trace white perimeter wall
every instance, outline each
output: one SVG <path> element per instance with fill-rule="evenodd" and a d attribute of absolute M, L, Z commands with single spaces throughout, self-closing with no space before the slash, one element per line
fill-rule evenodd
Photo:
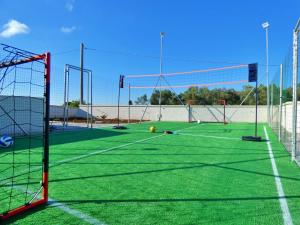
<path fill-rule="evenodd" d="M 74 117 L 79 118 L 86 118 L 87 116 L 86 112 L 88 111 L 87 106 L 82 106 L 79 108 L 69 108 L 68 111 L 68 117 L 70 118 Z M 62 119 L 64 114 L 64 108 L 63 106 L 51 105 L 50 108 L 50 119 L 56 119 L 54 118 Z"/>
<path fill-rule="evenodd" d="M 227 121 L 232 122 L 253 122 L 255 118 L 255 106 L 226 106 L 226 117 Z M 218 121 L 223 121 L 223 106 L 193 106 L 192 109 L 194 120 L 209 121 L 213 122 Z M 188 121 L 189 114 L 187 109 L 182 106 L 173 106 L 167 105 L 162 107 L 162 121 Z M 117 118 L 117 106 L 97 105 L 93 107 L 93 116 L 99 117 L 105 113 L 109 119 Z M 141 118 L 143 113 L 145 109 L 145 105 L 131 105 L 130 108 L 130 118 L 138 120 Z M 144 119 L 147 120 L 157 120 L 159 112 L 159 106 L 149 106 L 145 114 Z M 267 106 L 258 106 L 258 122 L 267 122 Z M 120 106 L 120 119 L 128 119 L 129 111 L 128 106 Z M 80 109 L 85 110 L 84 107 Z"/>
<path fill-rule="evenodd" d="M 293 106 L 292 102 L 287 102 L 282 105 L 282 120 L 281 124 L 283 128 L 287 131 L 291 133 L 292 131 L 292 122 L 293 124 L 292 118 L 293 110 Z M 300 102 L 298 102 L 298 107 L 297 105 L 298 110 L 297 115 L 297 125 L 298 123 L 297 130 L 298 134 L 300 131 L 300 112 L 299 108 L 300 106 Z"/>
<path fill-rule="evenodd" d="M 27 133 L 33 133 L 38 132 L 38 133 L 43 131 L 43 99 L 39 98 L 22 97 L 0 96 L 0 134 L 6 134 L 4 133 L 11 134 L 15 133 L 18 134 L 24 134 L 23 130 Z M 19 126 L 14 125 L 16 121 Z"/>

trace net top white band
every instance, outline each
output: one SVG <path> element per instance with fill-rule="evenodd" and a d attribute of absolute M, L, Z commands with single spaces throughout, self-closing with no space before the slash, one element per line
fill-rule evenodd
<path fill-rule="evenodd" d="M 199 70 L 186 71 L 180 72 L 169 73 L 155 74 L 149 74 L 131 75 L 127 75 L 126 78 L 136 78 L 151 77 L 168 76 L 183 75 L 188 74 L 199 73 L 203 73 L 213 71 L 217 71 L 233 69 L 239 68 L 248 67 L 248 64 L 239 64 L 241 65 L 230 66 L 224 67 L 214 68 Z"/>

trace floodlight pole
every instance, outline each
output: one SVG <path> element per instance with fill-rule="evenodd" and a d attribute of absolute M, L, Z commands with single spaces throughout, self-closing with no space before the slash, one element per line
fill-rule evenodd
<path fill-rule="evenodd" d="M 266 36 L 266 74 L 267 92 L 267 116 L 268 124 L 270 124 L 270 104 L 269 87 L 269 42 L 269 33 L 268 35 L 269 28 L 269 24 L 268 22 L 264 22 L 262 25 L 263 29 L 265 30 Z"/>
<path fill-rule="evenodd" d="M 160 47 L 161 45 L 160 50 L 160 77 L 159 81 L 160 85 L 159 92 L 159 121 L 161 121 L 161 115 L 162 117 L 161 110 L 162 106 L 161 105 L 161 97 L 162 99 L 161 90 L 162 92 L 161 87 L 162 78 L 163 68 L 163 46 L 164 32 L 161 32 L 160 35 Z"/>
<path fill-rule="evenodd" d="M 80 48 L 80 105 L 84 104 L 83 103 L 83 77 L 84 61 L 84 45 L 85 44 L 81 43 Z"/>
<path fill-rule="evenodd" d="M 65 129 L 66 125 L 66 119 L 67 117 L 66 112 L 68 111 L 66 111 L 68 103 L 67 100 L 67 76 L 68 70 L 67 65 L 65 65 L 64 74 L 64 107 L 63 116 L 64 114 L 63 118 L 64 116 L 63 121 L 63 126 Z"/>

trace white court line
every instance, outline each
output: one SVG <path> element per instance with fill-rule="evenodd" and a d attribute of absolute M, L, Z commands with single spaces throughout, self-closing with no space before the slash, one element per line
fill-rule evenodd
<path fill-rule="evenodd" d="M 125 147 L 139 143 L 156 138 L 160 137 L 166 134 L 162 134 L 160 135 L 159 135 L 147 138 L 132 142 L 117 146 L 116 146 L 109 148 L 101 150 L 100 150 L 86 154 L 71 158 L 59 161 L 55 163 L 51 163 L 49 166 L 51 167 L 65 163 L 71 162 L 74 161 L 85 158 L 95 155 L 100 154 L 111 151 L 117 149 Z"/>
<path fill-rule="evenodd" d="M 100 150 L 86 154 L 63 160 L 59 161 L 55 163 L 50 164 L 49 166 L 51 167 L 65 163 L 66 163 L 78 160 L 89 157 L 95 155 L 102 154 L 106 152 L 108 152 L 114 150 L 132 145 L 143 142 L 160 137 L 165 136 L 165 134 L 160 134 L 162 135 L 159 135 L 143 139 L 132 142 L 117 146 L 106 149 Z M 194 126 L 196 125 L 189 127 L 188 127 L 175 131 L 176 132 L 177 132 L 188 129 L 196 127 Z"/>
<path fill-rule="evenodd" d="M 86 222 L 93 225 L 104 225 L 106 224 L 93 217 L 80 211 L 73 209 L 69 208 L 68 206 L 53 199 L 49 198 L 48 199 L 48 205 L 50 205 L 53 207 L 59 208 L 61 210 L 65 212 Z M 13 186 L 13 188 L 17 190 L 22 192 L 26 192 L 30 194 L 33 194 L 33 192 L 32 192 L 23 186 Z"/>
<path fill-rule="evenodd" d="M 93 217 L 80 211 L 73 209 L 70 208 L 64 204 L 61 203 L 53 199 L 50 199 L 49 197 L 49 202 L 48 200 L 49 205 L 60 209 L 65 212 L 86 222 L 93 225 L 104 225 L 106 224 Z"/>
<path fill-rule="evenodd" d="M 271 143 L 270 143 L 268 134 L 265 125 L 264 127 L 264 131 L 266 139 L 268 140 L 267 143 L 269 155 L 271 162 L 276 185 L 277 190 L 280 204 L 283 218 L 284 222 L 285 225 L 293 225 L 292 217 L 291 216 L 289 210 L 288 205 L 283 188 L 278 170 L 276 164 L 273 153 Z"/>
<path fill-rule="evenodd" d="M 211 138 L 222 139 L 237 140 L 242 140 L 239 138 L 223 137 L 215 136 L 199 135 L 187 134 L 183 133 L 179 133 L 179 135 L 189 136 L 196 137 L 202 137 Z"/>
<path fill-rule="evenodd" d="M 77 210 L 69 208 L 69 207 L 53 199 L 49 199 L 49 205 L 51 205 L 58 208 L 67 213 L 84 221 L 90 224 L 95 225 L 104 225 L 106 224 L 94 218 L 89 215 Z M 163 134 L 143 139 L 129 143 L 106 149 L 94 152 L 84 155 L 60 161 L 56 163 L 51 164 L 48 166 L 53 166 L 72 161 L 77 160 L 88 157 L 94 155 L 99 154 L 117 149 L 131 145 L 149 140 L 160 137 L 165 135 L 166 134 Z M 195 127 L 196 126 L 191 126 L 193 127 L 189 127 L 178 130 L 176 131 L 179 131 Z M 14 187 L 17 189 L 19 188 Z"/>

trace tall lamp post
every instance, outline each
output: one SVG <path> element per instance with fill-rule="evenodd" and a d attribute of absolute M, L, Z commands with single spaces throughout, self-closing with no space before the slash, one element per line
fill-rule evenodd
<path fill-rule="evenodd" d="M 270 101 L 269 84 L 269 45 L 269 39 L 268 34 L 269 26 L 270 26 L 268 22 L 264 22 L 263 24 L 262 22 L 262 26 L 265 31 L 266 35 L 266 73 L 267 91 L 267 116 L 268 124 L 270 124 Z"/>
<path fill-rule="evenodd" d="M 157 120 L 161 121 L 162 114 L 161 113 L 162 104 L 161 102 L 162 98 L 161 93 L 162 92 L 161 87 L 162 78 L 163 68 L 163 41 L 165 34 L 164 32 L 160 32 L 160 74 L 159 87 L 160 85 L 159 92 L 159 119 Z"/>

